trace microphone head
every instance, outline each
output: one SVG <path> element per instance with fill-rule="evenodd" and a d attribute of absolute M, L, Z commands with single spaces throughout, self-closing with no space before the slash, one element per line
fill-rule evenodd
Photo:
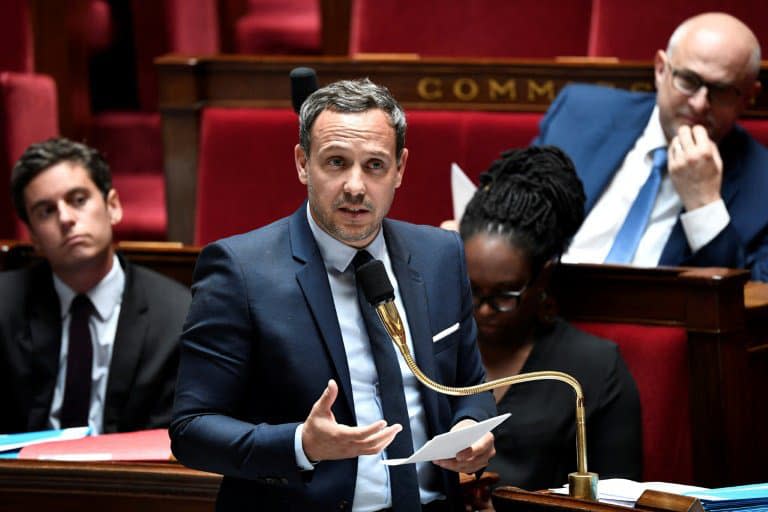
<path fill-rule="evenodd" d="M 361 286 L 367 301 L 374 307 L 382 303 L 394 300 L 394 290 L 382 261 L 374 259 L 360 266 L 356 271 L 356 278 L 359 285 Z"/>
<path fill-rule="evenodd" d="M 292 105 L 295 112 L 299 113 L 301 106 L 308 96 L 319 88 L 318 84 L 317 75 L 314 69 L 307 67 L 298 67 L 291 70 L 289 74 L 291 85 L 291 95 Z"/>

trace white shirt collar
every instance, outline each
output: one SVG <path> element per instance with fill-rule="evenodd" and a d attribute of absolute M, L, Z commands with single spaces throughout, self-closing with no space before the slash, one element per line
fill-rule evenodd
<path fill-rule="evenodd" d="M 112 268 L 104 278 L 95 286 L 86 293 L 93 304 L 96 312 L 102 321 L 107 321 L 115 310 L 115 306 L 121 303 L 125 282 L 125 274 L 121 266 L 117 255 L 113 255 L 113 261 Z M 72 302 L 77 293 L 68 286 L 54 273 L 53 276 L 54 287 L 60 300 L 62 320 L 68 314 Z"/>
<path fill-rule="evenodd" d="M 649 163 L 652 159 L 652 152 L 661 147 L 668 147 L 668 142 L 662 128 L 660 120 L 659 108 L 657 104 L 653 110 L 646 126 L 642 134 L 636 143 L 636 148 L 642 151 L 645 156 Z"/>
<path fill-rule="evenodd" d="M 332 268 L 341 273 L 347 269 L 359 249 L 345 244 L 331 236 L 320 227 L 315 221 L 311 214 L 309 205 L 307 202 L 307 217 L 310 228 L 318 246 L 327 270 Z M 386 250 L 386 246 L 383 234 L 383 229 L 380 229 L 373 241 L 363 249 L 367 250 L 371 255 L 375 259 L 383 260 Z"/>

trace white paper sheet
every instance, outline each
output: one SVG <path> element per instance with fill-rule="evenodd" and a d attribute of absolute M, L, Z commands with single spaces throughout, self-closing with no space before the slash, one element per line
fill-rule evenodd
<path fill-rule="evenodd" d="M 408 458 L 382 460 L 384 464 L 392 466 L 404 464 L 453 458 L 460 451 L 470 446 L 484 435 L 507 419 L 511 414 L 507 413 L 491 418 L 460 430 L 449 432 L 435 436 Z"/>
<path fill-rule="evenodd" d="M 471 180 L 456 163 L 451 163 L 451 186 L 454 220 L 459 223 L 467 205 L 477 188 Z"/>

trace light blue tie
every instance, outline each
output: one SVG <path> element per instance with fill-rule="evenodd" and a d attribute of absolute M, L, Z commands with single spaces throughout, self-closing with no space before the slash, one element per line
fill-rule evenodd
<path fill-rule="evenodd" d="M 622 225 L 606 258 L 604 263 L 630 263 L 633 258 L 646 227 L 659 190 L 662 176 L 667 164 L 667 147 L 661 147 L 653 151 L 653 162 L 651 172 L 647 180 L 638 193 Z"/>

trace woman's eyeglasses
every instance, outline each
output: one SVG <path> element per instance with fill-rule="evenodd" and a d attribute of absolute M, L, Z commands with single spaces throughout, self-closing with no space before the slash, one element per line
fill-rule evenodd
<path fill-rule="evenodd" d="M 495 312 L 509 312 L 514 310 L 518 307 L 521 297 L 526 290 L 528 286 L 527 284 L 519 290 L 515 291 L 504 291 L 486 295 L 481 295 L 472 290 L 473 302 L 474 309 L 479 309 L 483 303 L 487 303 Z"/>

